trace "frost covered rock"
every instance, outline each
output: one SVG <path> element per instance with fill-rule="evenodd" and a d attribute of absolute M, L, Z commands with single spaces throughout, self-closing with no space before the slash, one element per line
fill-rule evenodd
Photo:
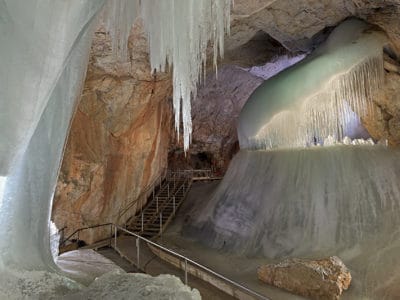
<path fill-rule="evenodd" d="M 260 280 L 269 284 L 312 299 L 339 299 L 343 291 L 349 288 L 351 281 L 351 275 L 348 269 L 338 257 L 333 256 L 328 258 L 319 260 L 288 259 L 276 264 L 265 265 L 260 267 L 257 272 Z"/>
<path fill-rule="evenodd" d="M 53 272 L 41 271 L 27 271 L 3 270 L 0 274 L 0 299 L 59 299 L 63 296 L 70 293 L 74 293 L 80 290 L 84 286 L 64 276 L 62 276 Z"/>
<path fill-rule="evenodd" d="M 157 300 L 162 299 L 191 300 L 196 300 L 201 299 L 200 293 L 196 289 L 192 289 L 188 286 L 184 285 L 177 277 L 170 275 L 161 275 L 154 277 L 144 274 L 106 274 L 96 279 L 88 288 L 87 288 L 77 293 L 71 294 L 63 298 L 66 299 L 138 299 Z"/>

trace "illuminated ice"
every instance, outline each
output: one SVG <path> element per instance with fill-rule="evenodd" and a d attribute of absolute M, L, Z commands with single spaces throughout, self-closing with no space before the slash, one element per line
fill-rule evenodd
<path fill-rule="evenodd" d="M 360 121 L 369 111 L 374 91 L 382 86 L 384 78 L 382 47 L 386 42 L 385 34 L 369 30 L 368 25 L 358 20 L 348 20 L 336 28 L 323 46 L 303 61 L 271 78 L 257 88 L 244 107 L 241 113 L 238 128 L 239 139 L 241 148 L 256 149 L 268 149 L 302 147 L 317 143 L 322 145 L 324 140 L 329 136 L 333 137 L 336 141 L 340 141 L 346 136 L 353 138 L 366 137 Z"/>
<path fill-rule="evenodd" d="M 142 14 L 147 32 L 150 46 L 150 61 L 152 70 L 165 71 L 167 66 L 173 65 L 173 104 L 175 115 L 175 127 L 179 134 L 181 110 L 183 124 L 184 150 L 188 149 L 191 137 L 192 128 L 191 115 L 191 98 L 196 99 L 197 85 L 206 69 L 207 45 L 211 42 L 214 52 L 214 65 L 216 69 L 218 54 L 223 55 L 224 38 L 230 27 L 230 12 L 231 0 L 153 0 L 141 1 L 142 9 Z"/>

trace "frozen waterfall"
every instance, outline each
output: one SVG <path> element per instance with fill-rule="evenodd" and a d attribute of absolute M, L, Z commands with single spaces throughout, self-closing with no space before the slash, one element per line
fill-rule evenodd
<path fill-rule="evenodd" d="M 241 149 L 269 149 L 303 147 L 318 143 L 323 144 L 325 139 L 330 138 L 340 143 L 348 134 L 353 138 L 357 138 L 359 133 L 363 132 L 360 119 L 371 113 L 370 107 L 374 90 L 381 88 L 384 78 L 382 47 L 387 41 L 382 33 L 368 30 L 367 24 L 357 20 L 348 20 L 335 29 L 325 43 L 308 58 L 268 80 L 255 90 L 241 112 L 238 128 L 239 141 Z M 359 126 L 360 131 L 355 130 Z"/>

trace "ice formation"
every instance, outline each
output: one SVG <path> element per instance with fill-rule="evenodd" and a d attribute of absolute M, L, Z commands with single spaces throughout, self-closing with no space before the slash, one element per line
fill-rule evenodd
<path fill-rule="evenodd" d="M 150 59 L 152 70 L 165 71 L 168 65 L 173 65 L 173 105 L 175 113 L 175 123 L 176 129 L 179 134 L 180 120 L 180 112 L 182 111 L 184 150 L 188 149 L 192 130 L 191 111 L 191 98 L 196 99 L 197 85 L 206 67 L 207 46 L 210 40 L 214 51 L 214 66 L 216 67 L 218 52 L 222 57 L 225 32 L 229 31 L 230 25 L 230 12 L 231 0 L 201 0 L 147 0 L 142 2 L 142 14 L 148 34 L 150 49 Z"/>
<path fill-rule="evenodd" d="M 297 63 L 305 58 L 307 56 L 304 54 L 299 54 L 301 55 L 291 56 L 285 55 L 276 57 L 276 58 L 262 66 L 254 66 L 250 68 L 245 68 L 243 69 L 254 75 L 262 78 L 266 80 L 274 76 L 280 72 Z"/>
<path fill-rule="evenodd" d="M 50 247 L 52 256 L 55 262 L 57 261 L 57 258 L 59 253 L 60 235 L 56 226 L 54 222 L 50 221 Z"/>
<path fill-rule="evenodd" d="M 133 22 L 137 15 L 141 15 L 148 35 L 150 51 L 150 60 L 152 71 L 167 71 L 167 67 L 173 67 L 173 104 L 175 115 L 175 126 L 179 136 L 181 116 L 183 125 L 184 150 L 188 149 L 190 142 L 192 129 L 191 110 L 191 100 L 196 98 L 198 84 L 203 74 L 205 75 L 207 52 L 207 47 L 210 43 L 213 47 L 213 64 L 216 69 L 218 55 L 223 56 L 224 46 L 224 38 L 230 27 L 230 16 L 231 0 L 148 0 L 144 1 L 134 0 L 108 0 L 103 15 L 105 25 L 112 38 L 112 48 L 116 60 L 127 61 L 127 45 L 129 33 Z"/>
<path fill-rule="evenodd" d="M 369 112 L 374 90 L 381 88 L 384 78 L 382 47 L 387 41 L 382 33 L 368 30 L 368 26 L 360 20 L 348 20 L 336 28 L 323 46 L 305 60 L 271 78 L 261 85 L 252 95 L 241 112 L 238 128 L 239 139 L 241 148 L 258 149 L 290 148 L 308 146 L 312 144 L 323 144 L 328 135 L 341 142 L 346 135 L 355 134 L 352 138 L 359 137 L 357 133 L 351 132 L 358 127 L 362 130 L 360 119 Z"/>
<path fill-rule="evenodd" d="M 131 29 L 133 23 L 135 19 L 140 11 L 139 6 L 139 0 L 108 0 L 104 8 L 103 15 L 103 21 L 106 28 L 111 37 L 112 45 L 111 44 L 114 60 L 117 61 L 124 62 L 128 60 L 128 39 Z"/>
<path fill-rule="evenodd" d="M 62 299 L 79 299 L 135 299 L 140 300 L 144 299 L 151 300 L 167 299 L 188 300 L 200 300 L 201 298 L 200 294 L 197 289 L 192 289 L 182 283 L 180 279 L 171 275 L 160 275 L 156 277 L 152 277 L 146 274 L 118 274 L 108 273 L 98 278 L 87 288 L 79 292 L 68 295 Z"/>
<path fill-rule="evenodd" d="M 0 175 L 7 178 L 3 192 L 0 217 L 0 260 L 3 266 L 28 270 L 56 270 L 51 254 L 49 236 L 49 225 L 52 199 L 66 136 L 70 122 L 85 74 L 95 17 L 102 10 L 104 0 L 84 1 L 0 0 L 0 26 L 1 30 L 0 51 L 3 65 L 0 69 L 0 81 L 2 85 L 0 92 Z"/>
<path fill-rule="evenodd" d="M 114 0 L 108 3 L 104 0 L 76 1 L 55 0 L 0 0 L 0 52 L 1 58 L 0 83 L 0 214 L 0 298 L 25 298 L 31 295 L 47 298 L 79 289 L 80 285 L 59 274 L 59 270 L 53 260 L 51 248 L 49 223 L 53 196 L 66 137 L 85 76 L 92 34 L 101 16 L 113 38 L 112 46 L 115 57 L 122 62 L 127 56 L 127 39 L 133 20 L 139 11 L 138 1 Z M 195 93 L 195 88 L 205 62 L 207 42 L 211 39 L 216 53 L 223 50 L 224 33 L 229 24 L 230 0 L 180 1 L 147 1 L 141 1 L 144 15 L 150 36 L 152 64 L 155 69 L 164 69 L 166 60 L 174 66 L 174 78 L 177 112 L 180 113 L 179 102 L 182 97 L 186 147 L 190 130 L 190 96 Z M 161 44 L 154 43 L 160 37 Z"/>

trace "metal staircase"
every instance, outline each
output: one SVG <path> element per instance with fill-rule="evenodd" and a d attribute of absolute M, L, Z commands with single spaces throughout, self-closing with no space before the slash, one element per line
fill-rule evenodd
<path fill-rule="evenodd" d="M 193 177 L 193 172 L 183 171 L 177 171 L 173 172 L 169 171 L 161 186 L 146 206 L 137 213 L 132 219 L 127 221 L 127 229 L 135 233 L 150 239 L 161 235 L 163 231 L 172 219 L 180 205 L 181 205 L 192 183 Z"/>

